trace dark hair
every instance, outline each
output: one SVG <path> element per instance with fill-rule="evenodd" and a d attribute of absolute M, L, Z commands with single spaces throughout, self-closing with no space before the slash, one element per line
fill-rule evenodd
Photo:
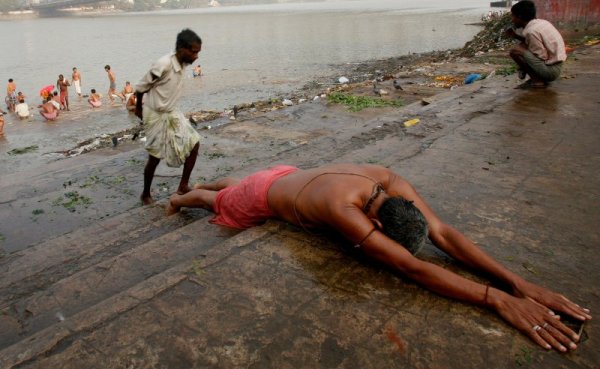
<path fill-rule="evenodd" d="M 111 69 L 110 65 L 105 65 L 104 69 L 106 69 L 110 70 Z"/>
<path fill-rule="evenodd" d="M 521 0 L 511 7 L 511 13 L 516 17 L 526 22 L 528 22 L 536 18 L 536 10 L 535 3 L 531 1 L 527 0 Z"/>
<path fill-rule="evenodd" d="M 9 82 L 13 82 L 13 79 L 11 78 L 7 81 Z"/>
<path fill-rule="evenodd" d="M 91 93 L 96 93 L 96 90 L 95 89 L 91 89 Z"/>
<path fill-rule="evenodd" d="M 193 31 L 189 29 L 184 29 L 177 35 L 176 46 L 176 50 L 183 48 L 191 48 L 193 44 L 197 44 L 201 45 L 202 41 L 200 37 Z"/>
<path fill-rule="evenodd" d="M 428 234 L 428 228 L 426 219 L 418 208 L 414 206 L 412 201 L 409 201 L 401 197 L 389 197 L 383 202 L 378 211 L 378 218 L 383 227 L 383 233 L 402 245 L 411 253 L 415 254 L 421 249 Z"/>

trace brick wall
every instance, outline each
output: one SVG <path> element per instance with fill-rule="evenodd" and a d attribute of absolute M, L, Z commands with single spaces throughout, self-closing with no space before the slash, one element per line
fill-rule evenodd
<path fill-rule="evenodd" d="M 600 0 L 533 0 L 536 5 L 538 18 L 545 19 L 559 25 L 597 26 L 600 22 Z"/>

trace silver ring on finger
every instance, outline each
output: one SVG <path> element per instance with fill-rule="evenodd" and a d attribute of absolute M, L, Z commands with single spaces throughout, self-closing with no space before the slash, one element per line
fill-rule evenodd
<path fill-rule="evenodd" d="M 543 328 L 541 327 L 540 326 L 536 324 L 536 325 L 533 326 L 532 329 L 533 330 L 537 332 L 538 331 Z"/>
<path fill-rule="evenodd" d="M 546 322 L 544 322 L 543 326 L 540 328 L 546 329 L 548 327 L 548 323 Z"/>

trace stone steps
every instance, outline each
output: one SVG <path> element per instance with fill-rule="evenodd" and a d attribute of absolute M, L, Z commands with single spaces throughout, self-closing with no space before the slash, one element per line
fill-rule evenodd
<path fill-rule="evenodd" d="M 106 219 L 86 227 L 78 229 L 70 233 L 47 240 L 34 246 L 12 254 L 0 260 L 0 272 L 2 276 L 0 283 L 0 307 L 5 307 L 16 296 L 37 290 L 97 263 L 102 260 L 119 254 L 192 222 L 196 218 L 189 212 L 187 216 L 171 217 L 164 217 L 164 208 L 158 204 L 143 208 L 136 208 L 114 217 Z M 204 215 L 208 212 L 196 212 Z"/>
<path fill-rule="evenodd" d="M 74 339 L 81 331 L 90 330 L 117 315 L 134 307 L 179 282 L 199 263 L 206 263 L 205 257 L 210 249 L 210 259 L 218 256 L 223 245 L 236 245 L 238 241 L 259 236 L 265 227 L 241 232 L 208 224 L 208 212 L 201 210 L 187 210 L 176 216 L 167 218 L 161 205 L 146 207 L 116 204 L 116 213 L 99 220 L 80 222 L 86 226 L 69 225 L 74 229 L 67 233 L 47 234 L 44 241 L 0 259 L 0 367 L 14 367 L 45 353 L 60 349 L 61 344 Z M 277 113 L 273 119 L 242 122 L 212 130 L 205 153 L 212 153 L 215 147 L 226 154 L 214 161 L 198 162 L 208 179 L 229 175 L 240 176 L 276 163 L 283 163 L 306 167 L 337 161 L 369 162 L 376 157 L 378 164 L 388 164 L 389 158 L 409 157 L 419 152 L 423 141 L 473 117 L 467 116 L 460 122 L 444 122 L 440 113 L 452 107 L 445 106 L 451 99 L 442 97 L 426 107 L 414 104 L 375 119 L 359 118 L 341 111 L 329 120 L 326 127 L 302 125 L 303 107 Z M 140 185 L 131 178 L 141 175 L 141 162 L 134 169 L 125 163 L 132 158 L 142 158 L 144 153 L 138 150 L 106 159 L 94 159 L 94 165 L 101 166 L 107 176 L 123 176 L 126 183 L 133 188 Z M 71 178 L 81 185 L 90 174 L 90 168 L 80 164 L 40 174 L 40 181 L 51 176 L 52 182 L 44 181 L 41 198 L 57 191 L 61 181 Z M 401 123 L 414 115 L 426 118 L 408 133 Z M 479 93 L 476 97 L 484 104 L 492 103 L 497 97 Z M 25 189 L 16 190 L 4 196 L 20 197 Z M 387 152 L 376 144 L 388 140 Z M 277 136 L 278 140 L 269 142 L 259 137 Z M 389 144 L 389 140 L 402 142 L 399 149 Z M 465 89 L 461 94 L 468 96 L 474 91 Z M 256 135 L 256 142 L 246 140 L 252 134 Z M 93 194 L 95 188 L 81 190 Z M 225 173 L 220 170 L 225 167 L 230 169 Z M 349 124 L 353 125 L 352 129 L 344 129 Z"/>
<path fill-rule="evenodd" d="M 141 304 L 196 273 L 201 273 L 201 269 L 235 254 L 237 250 L 270 234 L 269 226 L 259 227 L 241 232 L 214 226 L 202 219 L 172 232 L 104 262 L 98 264 L 60 281 L 45 291 L 37 293 L 29 298 L 28 302 L 44 308 L 44 318 L 39 318 L 34 330 L 20 334 L 9 342 L 5 340 L 0 348 L 0 368 L 13 368 L 20 367 L 40 356 L 59 351 L 63 345 L 68 345 L 80 335 L 93 330 Z M 2 314 L 2 320 L 7 321 L 7 314 Z"/>
<path fill-rule="evenodd" d="M 176 216 L 159 218 L 163 210 L 158 206 L 151 208 L 124 214 L 96 225 L 88 227 L 43 243 L 3 261 L 0 301 L 2 321 L 0 325 L 0 347 L 5 347 L 17 342 L 105 300 L 116 294 L 148 279 L 181 262 L 192 259 L 225 239 L 235 235 L 238 231 L 211 225 L 206 217 L 191 221 L 194 217 L 184 214 Z"/>

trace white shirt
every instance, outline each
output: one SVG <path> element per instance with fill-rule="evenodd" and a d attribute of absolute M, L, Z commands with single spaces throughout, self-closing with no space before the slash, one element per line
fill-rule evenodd
<path fill-rule="evenodd" d="M 22 118 L 28 117 L 30 113 L 29 110 L 28 104 L 24 102 L 22 103 L 20 103 L 15 106 L 15 111 L 18 116 Z"/>
<path fill-rule="evenodd" d="M 170 53 L 157 60 L 143 78 L 136 84 L 136 91 L 147 94 L 144 100 L 144 104 L 151 109 L 158 112 L 170 112 L 174 110 L 177 102 L 182 93 L 184 74 L 183 72 L 185 67 L 180 64 L 174 53 Z"/>
<path fill-rule="evenodd" d="M 566 53 L 564 40 L 558 30 L 548 21 L 540 19 L 532 19 L 526 26 L 523 31 L 523 36 L 527 45 L 529 50 L 540 59 L 544 60 L 546 65 L 551 65 L 556 63 L 565 61 L 567 57 Z"/>

